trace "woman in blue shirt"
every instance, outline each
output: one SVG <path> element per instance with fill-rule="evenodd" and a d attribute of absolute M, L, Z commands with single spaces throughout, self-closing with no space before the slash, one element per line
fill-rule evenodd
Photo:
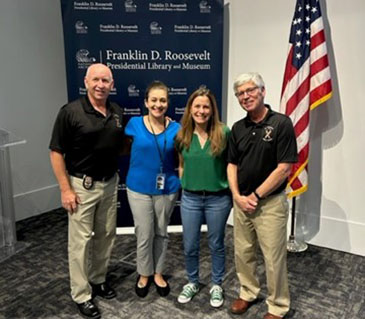
<path fill-rule="evenodd" d="M 168 107 L 168 88 L 163 82 L 155 81 L 150 84 L 146 91 L 145 98 L 145 105 L 148 111 L 148 115 L 131 118 L 125 129 L 125 134 L 132 138 L 130 165 L 126 180 L 128 201 L 132 212 L 137 240 L 137 268 L 138 276 L 135 288 L 136 294 L 140 297 L 145 297 L 148 293 L 150 283 L 154 281 L 158 293 L 162 296 L 167 296 L 170 290 L 168 283 L 163 275 L 168 239 L 167 227 L 177 199 L 180 184 L 176 169 L 176 159 L 174 143 L 175 137 L 180 128 L 179 124 L 164 117 Z"/>

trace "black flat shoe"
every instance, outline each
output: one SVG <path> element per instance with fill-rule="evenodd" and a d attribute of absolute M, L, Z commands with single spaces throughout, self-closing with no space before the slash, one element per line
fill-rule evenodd
<path fill-rule="evenodd" d="M 98 284 L 91 284 L 93 297 L 94 296 L 99 296 L 105 299 L 111 299 L 116 297 L 116 293 L 114 289 L 109 286 L 105 281 L 104 283 Z"/>
<path fill-rule="evenodd" d="M 139 287 L 138 284 L 140 277 L 139 275 L 137 278 L 137 280 L 135 286 L 135 291 L 137 295 L 138 296 L 142 298 L 146 297 L 149 291 L 149 288 L 151 284 L 151 279 L 149 276 L 146 286 L 142 287 Z"/>
<path fill-rule="evenodd" d="M 99 319 L 101 316 L 101 315 L 98 308 L 91 299 L 81 304 L 76 303 L 77 306 L 81 315 L 87 318 L 95 319 Z"/>
<path fill-rule="evenodd" d="M 154 280 L 154 285 L 155 283 L 157 293 L 162 297 L 163 297 L 167 296 L 170 292 L 170 287 L 166 279 L 165 278 L 166 284 L 165 288 L 158 285 L 157 284 Z"/>

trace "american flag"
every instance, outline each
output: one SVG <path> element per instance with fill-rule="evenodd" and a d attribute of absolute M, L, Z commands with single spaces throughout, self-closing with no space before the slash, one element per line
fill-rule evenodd
<path fill-rule="evenodd" d="M 323 22 L 319 1 L 317 0 L 297 0 L 290 34 L 288 55 L 286 65 L 281 96 L 280 111 L 290 117 L 294 126 L 298 148 L 298 163 L 294 164 L 288 184 L 288 193 L 289 197 L 296 196 L 306 191 L 308 187 L 308 170 L 307 172 L 309 149 L 309 129 L 310 111 L 330 98 L 332 94 L 332 89 Z"/>

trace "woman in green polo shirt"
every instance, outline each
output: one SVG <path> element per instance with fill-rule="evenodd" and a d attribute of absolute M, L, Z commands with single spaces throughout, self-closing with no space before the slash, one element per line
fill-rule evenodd
<path fill-rule="evenodd" d="M 220 122 L 216 100 L 212 92 L 205 88 L 199 88 L 189 97 L 182 120 L 182 127 L 177 136 L 177 146 L 180 158 L 179 173 L 183 190 L 181 201 L 181 214 L 183 229 L 184 253 L 187 273 L 189 281 L 184 287 L 178 298 L 179 303 L 188 303 L 199 292 L 199 254 L 201 225 L 206 222 L 208 230 L 208 241 L 212 259 L 212 287 L 210 291 L 210 304 L 214 307 L 220 307 L 224 301 L 223 290 L 221 286 L 225 270 L 225 249 L 224 245 L 225 227 L 232 205 L 232 199 L 228 184 L 226 172 L 226 149 L 228 137 L 230 132 L 229 128 Z"/>

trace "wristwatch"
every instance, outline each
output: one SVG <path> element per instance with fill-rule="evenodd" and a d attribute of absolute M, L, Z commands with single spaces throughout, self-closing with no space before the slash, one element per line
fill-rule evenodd
<path fill-rule="evenodd" d="M 254 195 L 256 196 L 258 200 L 259 200 L 263 199 L 258 195 L 256 191 L 253 191 Z"/>

